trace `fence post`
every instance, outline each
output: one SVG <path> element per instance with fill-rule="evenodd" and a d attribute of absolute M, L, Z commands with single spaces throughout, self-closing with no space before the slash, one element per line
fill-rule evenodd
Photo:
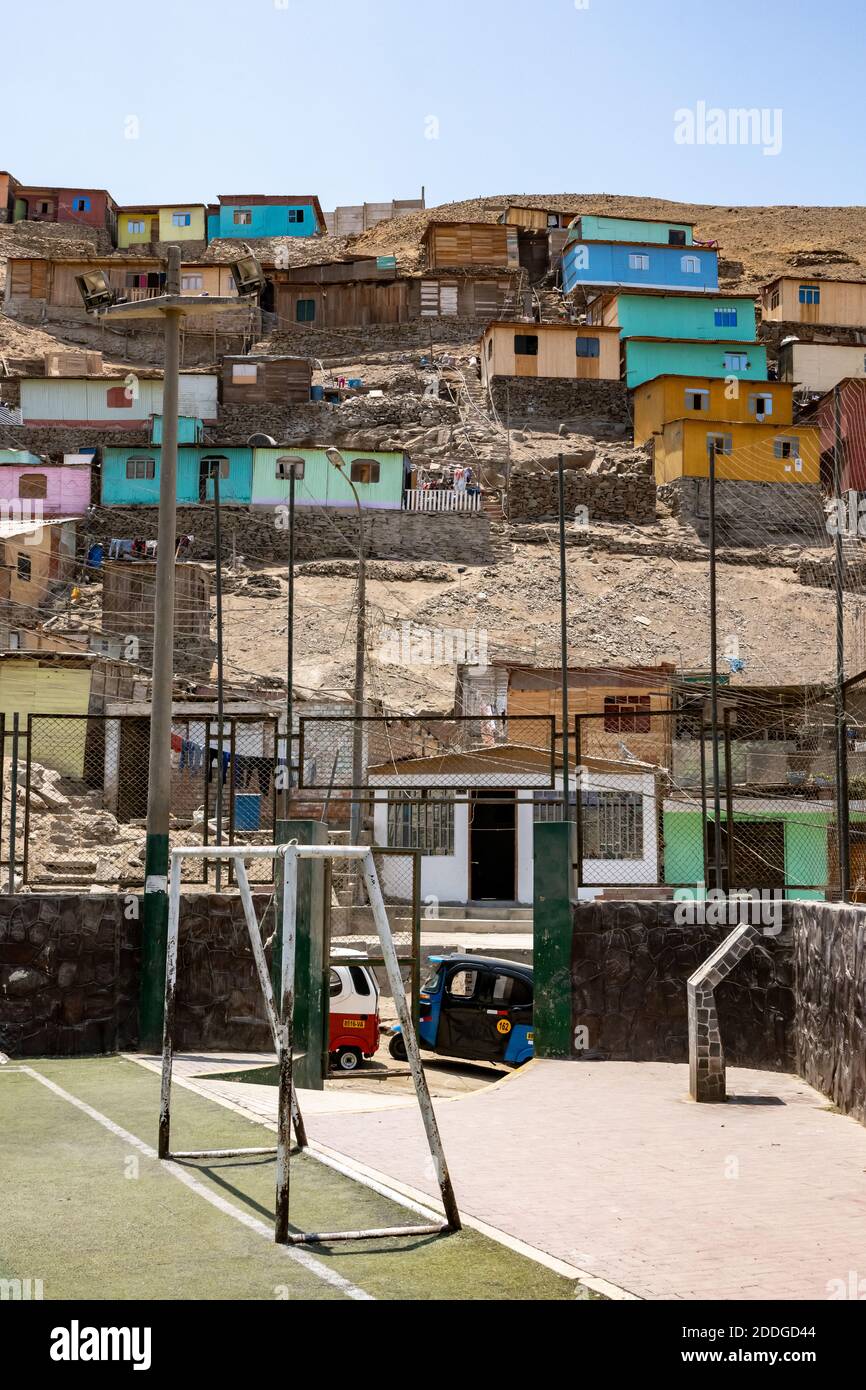
<path fill-rule="evenodd" d="M 576 779 L 575 819 L 576 833 L 576 884 L 579 889 L 583 885 L 583 819 L 582 796 L 582 778 L 581 774 L 582 760 L 582 728 L 580 715 L 575 715 L 575 757 Z M 567 818 L 567 799 L 566 801 L 566 820 Z"/>
<path fill-rule="evenodd" d="M 733 792 L 732 752 L 730 722 L 730 709 L 726 706 L 723 712 L 725 763 L 726 825 L 726 864 L 727 874 L 726 891 L 728 895 L 735 886 L 734 871 L 735 867 L 734 846 L 735 820 Z"/>
<path fill-rule="evenodd" d="M 534 891 L 533 918 L 534 940 L 534 992 L 533 1027 L 535 1056 L 549 1058 L 570 1058 L 572 1054 L 572 993 L 571 968 L 573 925 L 572 890 L 572 840 L 575 823 L 566 820 L 535 824 L 534 829 Z"/>
<path fill-rule="evenodd" d="M 15 878 L 16 864 L 18 757 L 19 720 L 19 712 L 14 712 L 13 717 L 11 768 L 11 777 L 9 827 L 9 859 L 8 892 L 13 896 L 16 892 Z"/>
<path fill-rule="evenodd" d="M 297 866 L 297 902 L 295 931 L 296 951 L 293 1038 L 295 1084 L 303 1089 L 323 1090 L 322 1057 L 328 1041 L 324 1034 L 326 1009 L 323 994 L 326 975 L 325 942 L 324 864 L 322 859 L 300 859 Z M 294 841 L 301 845 L 326 845 L 329 841 L 328 827 L 320 822 L 309 820 L 280 820 L 277 824 L 276 843 L 283 844 Z M 276 920 L 271 966 L 272 979 L 281 979 L 284 932 L 282 917 L 282 884 L 278 882 L 275 902 Z"/>

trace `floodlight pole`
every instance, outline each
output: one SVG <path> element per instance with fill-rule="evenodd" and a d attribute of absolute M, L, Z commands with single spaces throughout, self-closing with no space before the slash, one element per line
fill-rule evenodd
<path fill-rule="evenodd" d="M 713 439 L 709 446 L 709 595 L 710 639 L 711 697 L 712 762 L 714 820 L 714 887 L 720 890 L 723 886 L 721 842 L 721 802 L 718 707 L 717 632 L 716 543 L 716 445 Z M 727 832 L 730 841 L 734 828 L 728 825 Z"/>
<path fill-rule="evenodd" d="M 173 665 L 178 413 L 181 311 L 170 308 L 163 311 L 165 348 L 156 584 L 154 615 L 153 654 L 142 943 L 142 966 L 139 1025 L 140 1047 L 157 1051 L 161 1041 L 168 911 L 169 823 L 171 776 L 171 736 Z M 177 246 L 169 246 L 165 295 L 180 295 L 181 249 Z"/>
<path fill-rule="evenodd" d="M 289 524 L 288 569 L 287 654 L 287 698 L 286 709 L 287 723 L 286 746 L 286 774 L 287 778 L 286 799 L 286 818 L 290 818 L 291 810 L 293 754 L 293 727 L 294 713 L 293 690 L 294 640 L 294 577 L 295 507 L 296 472 L 294 463 L 290 466 L 289 487 Z"/>
<path fill-rule="evenodd" d="M 850 874 L 850 840 L 848 783 L 845 668 L 844 612 L 845 555 L 843 546 L 842 501 L 843 457 L 841 406 L 841 387 L 837 384 L 834 389 L 834 445 L 833 454 L 834 488 L 836 503 L 836 531 L 834 542 L 836 655 L 835 706 L 836 795 L 837 849 L 840 899 L 844 902 L 849 898 Z"/>
<path fill-rule="evenodd" d="M 217 718 L 218 724 L 217 747 L 216 823 L 216 845 L 222 845 L 223 817 L 223 769 L 224 689 L 222 581 L 220 474 L 222 460 L 219 456 L 209 469 L 213 481 L 214 497 L 214 529 L 217 655 Z M 217 858 L 215 872 L 215 889 L 218 894 L 221 890 L 222 862 Z M 210 759 L 210 749 L 205 755 Z"/>
<path fill-rule="evenodd" d="M 570 819 L 570 775 L 568 673 L 567 646 L 567 602 L 564 483 L 564 464 L 563 455 L 560 451 L 558 458 L 559 552 L 560 588 L 560 629 L 562 693 L 562 746 L 563 790 L 562 821 Z"/>

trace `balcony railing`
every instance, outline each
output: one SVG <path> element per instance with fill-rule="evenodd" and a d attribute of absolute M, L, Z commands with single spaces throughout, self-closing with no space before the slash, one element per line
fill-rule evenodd
<path fill-rule="evenodd" d="M 458 512 L 481 512 L 481 493 L 459 492 L 448 489 L 407 489 L 403 495 L 403 508 L 410 511 L 447 513 Z"/>

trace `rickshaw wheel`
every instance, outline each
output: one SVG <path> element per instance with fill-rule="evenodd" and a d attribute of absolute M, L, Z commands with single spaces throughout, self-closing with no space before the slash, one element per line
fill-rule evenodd
<path fill-rule="evenodd" d="M 394 1034 L 391 1039 L 389 1045 L 389 1052 L 392 1058 L 399 1061 L 407 1061 L 407 1054 L 405 1042 L 402 1034 Z"/>
<path fill-rule="evenodd" d="M 362 1055 L 359 1049 L 351 1047 L 339 1048 L 335 1055 L 337 1068 L 341 1071 L 346 1072 L 354 1071 L 361 1065 L 362 1059 Z"/>

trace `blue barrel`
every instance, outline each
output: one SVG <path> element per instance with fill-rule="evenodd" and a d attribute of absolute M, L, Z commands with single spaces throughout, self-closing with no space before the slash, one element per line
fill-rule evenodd
<path fill-rule="evenodd" d="M 260 829 L 261 817 L 261 795 L 252 793 L 237 793 L 235 797 L 234 818 L 234 829 L 240 831 L 254 831 Z"/>
<path fill-rule="evenodd" d="M 320 401 L 324 400 L 324 387 L 321 385 L 311 385 L 311 400 L 316 401 Z"/>

